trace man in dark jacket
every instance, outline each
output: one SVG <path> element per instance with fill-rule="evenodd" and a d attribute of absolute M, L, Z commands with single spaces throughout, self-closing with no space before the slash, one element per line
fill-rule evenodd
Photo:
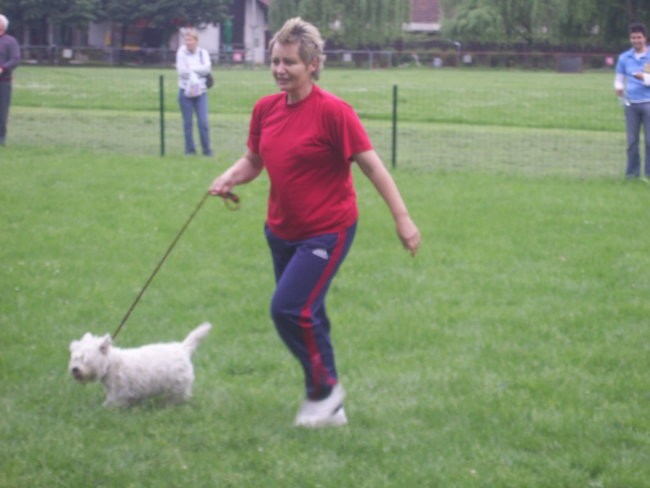
<path fill-rule="evenodd" d="M 4 146 L 6 142 L 7 124 L 12 88 L 12 72 L 20 62 L 20 48 L 18 43 L 14 37 L 6 33 L 9 23 L 8 19 L 4 15 L 0 15 L 0 145 Z"/>

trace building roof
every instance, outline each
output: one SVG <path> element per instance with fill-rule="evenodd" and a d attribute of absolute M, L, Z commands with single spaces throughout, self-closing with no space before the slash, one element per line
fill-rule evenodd
<path fill-rule="evenodd" d="M 441 11 L 439 0 L 411 0 L 411 17 L 410 22 L 404 25 L 404 29 L 408 31 L 416 31 L 433 32 L 438 31 L 440 27 Z"/>
<path fill-rule="evenodd" d="M 411 21 L 415 23 L 439 23 L 441 14 L 440 4 L 438 0 L 412 0 L 412 10 Z"/>

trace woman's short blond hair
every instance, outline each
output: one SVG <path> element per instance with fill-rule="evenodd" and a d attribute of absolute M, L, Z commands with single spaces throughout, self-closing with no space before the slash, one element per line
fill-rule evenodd
<path fill-rule="evenodd" d="M 198 41 L 199 34 L 198 33 L 197 29 L 196 29 L 192 27 L 190 27 L 182 29 L 182 34 L 183 38 L 190 37 L 191 37 Z"/>
<path fill-rule="evenodd" d="M 269 53 L 272 51 L 275 44 L 291 44 L 295 43 L 299 44 L 299 55 L 302 61 L 306 64 L 311 64 L 314 60 L 318 60 L 318 65 L 311 77 L 317 81 L 324 66 L 325 57 L 324 52 L 324 42 L 318 29 L 312 24 L 298 17 L 287 20 L 281 29 L 277 31 L 269 43 Z"/>

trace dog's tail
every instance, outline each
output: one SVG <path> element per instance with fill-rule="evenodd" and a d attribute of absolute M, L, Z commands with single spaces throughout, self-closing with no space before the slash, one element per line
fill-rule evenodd
<path fill-rule="evenodd" d="M 206 337 L 212 327 L 210 323 L 205 322 L 189 333 L 182 343 L 182 346 L 188 350 L 191 355 L 195 351 L 202 339 Z"/>

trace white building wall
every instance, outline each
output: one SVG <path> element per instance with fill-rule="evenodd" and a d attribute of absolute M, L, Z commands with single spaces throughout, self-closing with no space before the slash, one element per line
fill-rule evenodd
<path fill-rule="evenodd" d="M 246 51 L 246 61 L 250 63 L 259 64 L 264 64 L 266 51 L 265 38 L 266 26 L 266 17 L 262 8 L 259 4 L 257 0 L 246 0 L 245 11 L 244 36 L 244 40 Z"/>
<path fill-rule="evenodd" d="M 110 33 L 111 31 L 111 22 L 102 22 L 100 23 L 90 23 L 88 31 L 88 46 L 95 48 L 103 48 L 111 45 Z"/>

